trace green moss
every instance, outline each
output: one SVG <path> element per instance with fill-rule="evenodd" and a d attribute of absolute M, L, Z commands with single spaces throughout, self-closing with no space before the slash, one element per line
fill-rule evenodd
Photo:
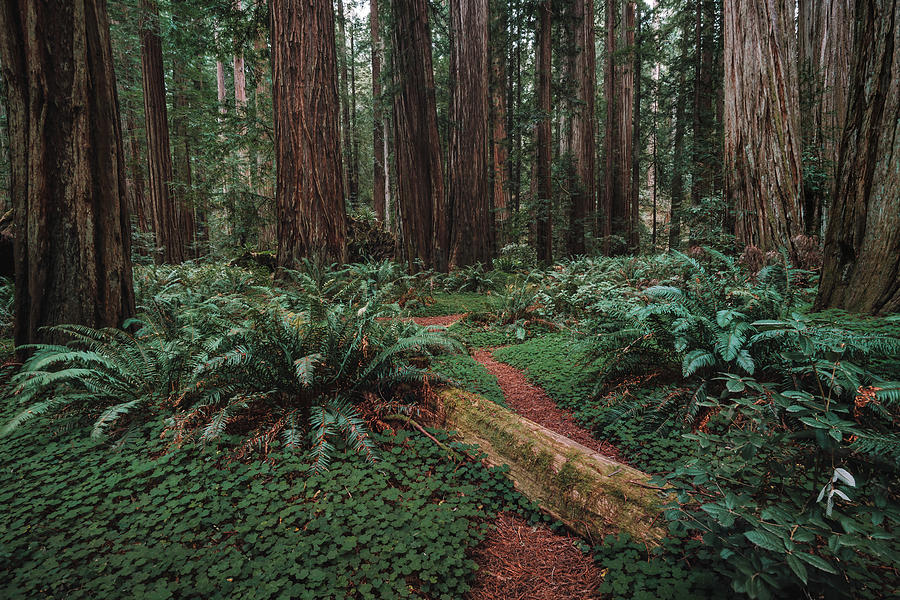
<path fill-rule="evenodd" d="M 410 316 L 438 316 L 471 312 L 492 312 L 499 306 L 500 300 L 497 296 L 479 293 L 457 293 L 451 294 L 437 293 L 433 295 L 434 303 L 423 306 L 410 307 Z"/>
<path fill-rule="evenodd" d="M 505 397 L 495 377 L 482 365 L 476 361 L 468 354 L 459 354 L 455 355 L 443 355 L 433 360 L 431 367 L 437 373 L 451 380 L 454 385 L 470 392 L 478 394 L 502 406 L 506 406 Z"/>

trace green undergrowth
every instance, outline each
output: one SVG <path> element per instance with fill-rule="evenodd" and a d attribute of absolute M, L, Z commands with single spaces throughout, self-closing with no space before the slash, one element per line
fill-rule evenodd
<path fill-rule="evenodd" d="M 603 580 L 597 591 L 605 598 L 612 600 L 679 600 L 689 598 L 702 598 L 712 600 L 734 597 L 728 581 L 716 574 L 712 566 L 719 558 L 705 549 L 700 541 L 687 539 L 679 532 L 671 532 L 657 548 L 649 549 L 626 534 L 605 536 L 601 544 L 594 546 L 594 558 L 604 570 Z"/>
<path fill-rule="evenodd" d="M 461 293 L 436 293 L 433 297 L 434 302 L 410 309 L 410 315 L 417 317 L 440 316 L 473 312 L 490 312 L 497 309 L 501 301 L 496 295 L 490 295 L 486 293 L 478 293 L 465 292 Z"/>
<path fill-rule="evenodd" d="M 838 309 L 830 309 L 823 311 L 808 314 L 811 324 L 828 327 L 833 326 L 856 333 L 873 336 L 889 336 L 895 338 L 900 338 L 900 315 L 893 315 L 886 317 L 880 317 L 851 313 Z M 888 379 L 900 379 L 900 354 L 873 357 L 867 366 L 873 371 Z"/>
<path fill-rule="evenodd" d="M 487 369 L 468 354 L 457 354 L 455 355 L 442 355 L 432 360 L 431 368 L 437 373 L 447 378 L 455 385 L 469 392 L 480 395 L 501 406 L 507 406 L 505 397 L 496 379 Z"/>
<path fill-rule="evenodd" d="M 530 323 L 504 324 L 493 322 L 489 320 L 478 320 L 468 317 L 448 327 L 448 331 L 470 348 L 488 348 L 512 345 L 547 334 L 549 330 L 546 325 L 539 323 Z"/>
<path fill-rule="evenodd" d="M 570 410 L 581 425 L 595 432 L 595 438 L 612 442 L 635 467 L 650 473 L 668 472 L 674 462 L 688 455 L 692 449 L 692 444 L 682 438 L 683 429 L 671 420 L 656 422 L 640 412 L 621 412 L 615 409 L 619 406 L 619 398 L 595 399 L 593 392 L 595 382 L 576 349 L 579 342 L 568 333 L 554 333 L 514 346 L 498 349 L 493 353 L 496 359 L 523 370 L 530 381 L 541 387 L 561 406 Z M 663 388 L 637 388 L 628 392 L 640 395 L 647 406 L 654 406 L 667 391 Z"/>
<path fill-rule="evenodd" d="M 267 461 L 228 461 L 223 446 L 169 448 L 159 423 L 153 421 L 131 436 L 124 450 L 91 440 L 80 425 L 67 416 L 0 441 L 3 475 L 0 494 L 5 517 L 0 522 L 0 597 L 7 598 L 367 598 L 421 597 L 455 599 L 465 594 L 477 565 L 468 557 L 499 509 L 516 510 L 535 518 L 533 508 L 502 475 L 504 469 L 488 469 L 473 463 L 457 464 L 447 459 L 445 451 L 423 436 L 400 431 L 395 437 L 375 436 L 383 459 L 374 464 L 341 450 L 333 470 L 309 475 L 307 454 L 271 450 Z M 447 434 L 435 432 L 446 443 Z"/>

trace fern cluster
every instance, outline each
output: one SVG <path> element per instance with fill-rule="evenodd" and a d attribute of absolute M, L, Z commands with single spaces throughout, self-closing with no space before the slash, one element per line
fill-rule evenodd
<path fill-rule="evenodd" d="M 252 439 L 268 442 L 280 435 L 286 446 L 312 448 L 317 469 L 326 467 L 337 439 L 370 458 L 375 458 L 366 425 L 357 407 L 361 403 L 415 400 L 415 391 L 429 376 L 419 360 L 433 351 L 456 350 L 460 346 L 442 332 L 425 329 L 398 319 L 400 308 L 387 301 L 406 276 L 391 266 L 334 270 L 307 265 L 282 287 L 260 286 L 252 273 L 215 265 L 184 265 L 177 267 L 150 267 L 137 273 L 142 317 L 126 324 L 128 331 L 66 326 L 57 329 L 72 341 L 66 345 L 34 345 L 31 356 L 11 381 L 6 392 L 26 408 L 3 428 L 7 432 L 35 417 L 60 410 L 80 411 L 94 418 L 93 434 L 101 437 L 156 414 L 168 415 L 177 432 L 210 441 L 232 428 Z"/>

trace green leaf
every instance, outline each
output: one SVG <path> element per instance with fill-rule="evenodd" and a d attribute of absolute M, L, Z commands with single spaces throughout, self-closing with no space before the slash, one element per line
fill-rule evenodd
<path fill-rule="evenodd" d="M 799 552 L 795 554 L 802 560 L 813 567 L 832 574 L 837 574 L 837 570 L 826 560 L 816 555 Z"/>
<path fill-rule="evenodd" d="M 786 562 L 795 575 L 805 584 L 807 584 L 808 576 L 805 565 L 793 554 L 786 554 Z"/>
<path fill-rule="evenodd" d="M 782 540 L 770 533 L 760 530 L 752 530 L 744 533 L 744 536 L 754 544 L 765 549 L 777 552 L 784 552 L 785 550 Z"/>

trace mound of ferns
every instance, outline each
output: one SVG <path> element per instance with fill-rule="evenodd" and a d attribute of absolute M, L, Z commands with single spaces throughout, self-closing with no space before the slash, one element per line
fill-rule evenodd
<path fill-rule="evenodd" d="M 3 428 L 3 434 L 40 415 L 66 410 L 96 415 L 92 435 L 102 437 L 122 426 L 162 412 L 170 412 L 173 426 L 181 433 L 195 433 L 203 441 L 220 437 L 241 414 L 257 428 L 251 435 L 267 442 L 280 435 L 288 447 L 311 448 L 316 469 L 326 468 L 338 439 L 374 461 L 375 453 L 356 405 L 362 400 L 393 401 L 405 386 L 421 385 L 431 374 L 412 361 L 435 350 L 459 350 L 459 344 L 443 334 L 395 319 L 397 307 L 385 307 L 374 301 L 364 305 L 327 303 L 311 298 L 302 306 L 290 311 L 280 303 L 240 304 L 241 315 L 223 312 L 205 320 L 199 329 L 196 321 L 164 325 L 146 320 L 135 335 L 120 330 L 65 326 L 56 329 L 72 340 L 68 345 L 32 345 L 32 355 L 10 382 L 5 392 L 27 407 Z M 212 311 L 226 311 L 234 302 L 206 305 Z"/>

